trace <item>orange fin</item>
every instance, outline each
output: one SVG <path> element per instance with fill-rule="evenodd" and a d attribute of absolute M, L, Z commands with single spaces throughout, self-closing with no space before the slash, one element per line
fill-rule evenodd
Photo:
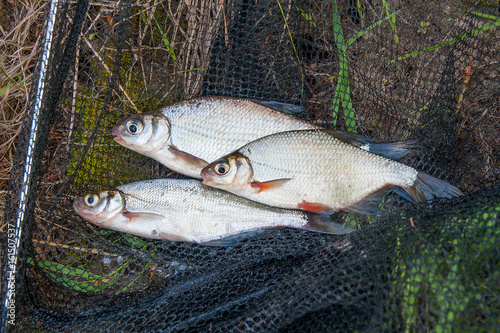
<path fill-rule="evenodd" d="M 249 184 L 253 188 L 257 188 L 259 189 L 258 193 L 267 190 L 277 187 L 278 187 L 292 179 L 290 178 L 282 178 L 284 179 L 271 180 L 273 181 L 260 182 L 255 180 Z"/>
<path fill-rule="evenodd" d="M 314 203 L 306 202 L 305 200 L 303 201 L 297 205 L 299 209 L 315 213 L 321 213 L 329 211 L 332 211 L 332 208 L 328 206 L 318 203 Z"/>
<path fill-rule="evenodd" d="M 130 221 L 134 219 L 139 218 L 141 214 L 139 213 L 128 212 L 125 212 L 121 214 Z"/>

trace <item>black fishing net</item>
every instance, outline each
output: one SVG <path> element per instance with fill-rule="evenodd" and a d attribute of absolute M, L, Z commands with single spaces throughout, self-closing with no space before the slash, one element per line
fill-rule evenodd
<path fill-rule="evenodd" d="M 500 17 L 497 1 L 320 1 L 250 0 L 110 1 L 60 2 L 53 8 L 48 2 L 43 35 L 54 26 L 51 44 L 40 43 L 39 84 L 35 85 L 17 151 L 2 228 L 2 330 L 15 332 L 138 331 L 396 331 L 415 332 L 500 331 L 500 257 L 499 86 L 498 60 Z M 98 228 L 82 220 L 71 207 L 74 196 L 93 190 L 107 189 L 137 180 L 180 176 L 151 160 L 114 143 L 110 129 L 120 119 L 189 98 L 208 94 L 279 101 L 302 106 L 305 111 L 298 116 L 325 127 L 354 131 L 380 142 L 419 138 L 420 148 L 401 161 L 461 188 L 464 197 L 414 205 L 392 194 L 385 198 L 381 214 L 370 217 L 339 213 L 333 218 L 358 229 L 350 235 L 327 235 L 291 229 L 270 230 L 226 248 L 151 240 Z"/>

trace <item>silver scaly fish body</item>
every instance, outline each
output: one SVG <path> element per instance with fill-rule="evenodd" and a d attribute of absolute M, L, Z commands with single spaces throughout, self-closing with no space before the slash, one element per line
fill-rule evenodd
<path fill-rule="evenodd" d="M 154 159 L 174 171 L 201 180 L 200 171 L 210 162 L 233 151 L 246 144 L 261 137 L 279 132 L 303 129 L 317 129 L 317 126 L 289 115 L 303 111 L 299 106 L 277 102 L 261 101 L 228 97 L 201 97 L 190 100 L 179 102 L 161 109 L 156 112 L 137 115 L 118 122 L 112 131 L 116 142 L 134 151 Z M 389 143 L 375 143 L 371 140 L 359 135 L 338 131 L 331 131 L 330 134 L 341 140 L 393 159 L 403 156 L 414 147 L 415 140 Z"/>
<path fill-rule="evenodd" d="M 160 112 L 171 122 L 171 143 L 180 150 L 185 151 L 208 162 L 233 151 L 243 145 L 263 136 L 283 131 L 301 129 L 312 129 L 317 127 L 309 123 L 270 108 L 252 100 L 226 97 L 205 97 L 187 101 L 163 108 Z"/>
<path fill-rule="evenodd" d="M 176 172 L 195 178 L 201 179 L 200 173 L 202 168 L 211 161 L 234 150 L 251 141 L 266 135 L 287 130 L 318 128 L 315 126 L 267 106 L 270 105 L 279 108 L 300 109 L 299 107 L 287 104 L 274 102 L 258 102 L 251 100 L 227 97 L 202 97 L 180 102 L 163 108 L 155 113 L 138 115 L 119 122 L 112 131 L 116 141 L 125 147 L 152 158 Z"/>
<path fill-rule="evenodd" d="M 159 179 L 137 182 L 117 187 L 117 191 L 105 191 L 76 198 L 74 204 L 75 211 L 85 219 L 99 226 L 148 238 L 190 242 L 213 245 L 231 245 L 243 234 L 259 230 L 284 226 L 331 233 L 345 233 L 350 231 L 339 226 L 333 222 L 323 221 L 324 217 L 316 214 L 306 214 L 298 210 L 287 210 L 268 206 L 253 202 L 226 192 L 208 187 L 195 180 Z"/>
<path fill-rule="evenodd" d="M 411 167 L 369 152 L 339 140 L 322 130 L 305 130 L 277 133 L 254 141 L 221 159 L 216 160 L 202 170 L 204 184 L 222 189 L 261 203 L 284 208 L 301 209 L 314 212 L 342 210 L 366 214 L 378 213 L 378 205 L 382 197 L 390 191 L 395 189 L 406 198 L 412 197 L 417 201 L 430 199 L 434 196 L 450 197 L 462 194 L 459 190 L 448 184 L 435 178 L 419 172 Z"/>

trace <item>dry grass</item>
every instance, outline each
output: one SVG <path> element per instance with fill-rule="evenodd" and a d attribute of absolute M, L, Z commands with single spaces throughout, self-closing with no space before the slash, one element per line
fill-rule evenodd
<path fill-rule="evenodd" d="M 0 0 L 0 65 L 6 70 L 0 72 L 0 233 L 3 229 L 3 223 L 6 193 L 15 154 L 17 140 L 21 131 L 22 122 L 28 103 L 37 51 L 42 40 L 41 31 L 44 9 L 47 2 L 39 0 Z M 175 77 L 176 84 L 186 87 L 183 93 L 186 98 L 191 97 L 199 93 L 208 64 L 213 40 L 216 36 L 216 28 L 224 24 L 227 33 L 226 18 L 224 12 L 225 1 L 191 0 L 182 0 L 173 7 L 171 2 L 164 3 L 157 1 L 150 2 L 139 0 L 132 4 L 146 13 L 145 20 L 136 20 L 140 26 L 138 42 L 143 52 L 154 54 L 158 48 L 168 54 L 167 47 L 157 38 L 150 41 L 146 38 L 148 34 L 157 35 L 160 28 L 166 34 L 175 50 L 177 61 L 167 57 L 170 66 L 152 56 L 153 61 L 158 61 L 162 68 L 169 67 L 168 78 Z M 96 40 L 89 41 L 90 32 L 105 34 L 98 28 L 93 29 L 94 24 L 101 23 L 101 27 L 112 23 L 107 21 L 115 9 L 116 2 L 101 2 L 95 8 L 91 5 L 90 13 L 98 14 L 80 36 L 85 44 L 78 47 L 88 47 L 103 66 L 105 70 L 109 72 L 97 49 Z M 153 17 L 157 9 L 166 14 L 158 23 Z M 139 112 L 138 108 L 134 107 L 134 97 L 128 97 L 128 102 L 135 111 Z M 143 54 L 137 54 L 144 73 Z M 144 74 L 144 83 L 152 79 Z M 153 74 L 153 69 L 144 71 Z M 120 87 L 123 93 L 127 95 L 124 89 Z M 159 81 L 166 81 L 163 76 Z"/>
<path fill-rule="evenodd" d="M 36 58 L 36 52 L 40 37 L 40 29 L 43 18 L 43 8 L 47 2 L 39 0 L 10 0 L 0 2 L 0 64 L 2 68 L 0 75 L 0 207 L 0 224 L 3 219 L 6 192 L 15 153 L 17 138 L 20 134 L 23 116 L 27 105 L 30 88 L 33 78 L 33 70 Z"/>

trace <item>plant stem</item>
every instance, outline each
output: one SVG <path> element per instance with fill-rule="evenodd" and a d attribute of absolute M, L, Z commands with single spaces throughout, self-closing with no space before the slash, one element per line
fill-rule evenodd
<path fill-rule="evenodd" d="M 347 56 L 347 45 L 345 41 L 338 11 L 336 0 L 333 0 L 333 18 L 334 40 L 337 47 L 339 59 L 339 72 L 338 79 L 333 100 L 333 113 L 334 125 L 336 125 L 339 111 L 341 103 L 343 109 L 346 123 L 347 131 L 352 132 L 356 132 L 356 127 L 355 116 L 350 93 L 349 76 L 349 72 Z"/>

